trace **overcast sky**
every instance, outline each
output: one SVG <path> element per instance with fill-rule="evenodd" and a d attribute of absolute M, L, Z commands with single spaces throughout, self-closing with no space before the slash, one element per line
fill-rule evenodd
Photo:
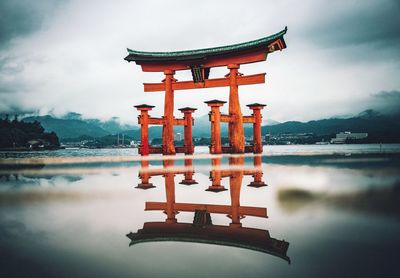
<path fill-rule="evenodd" d="M 264 113 L 264 119 L 269 118 L 277 121 L 298 120 L 302 121 L 336 116 L 354 115 L 368 108 L 390 111 L 397 109 L 400 101 L 400 0 L 328 1 L 186 1 L 110 1 L 0 0 L 0 112 L 16 113 L 20 111 L 59 115 L 74 111 L 80 113 L 85 117 L 105 119 L 116 116 L 125 122 L 136 122 L 137 112 L 133 109 L 133 105 L 144 103 L 156 105 L 153 115 L 158 116 L 162 114 L 164 93 L 143 93 L 143 82 L 159 82 L 164 77 L 159 73 L 143 73 L 138 65 L 122 60 L 127 54 L 126 48 L 149 51 L 167 51 L 193 49 L 231 44 L 257 39 L 277 32 L 288 26 L 288 31 L 285 37 L 288 49 L 270 54 L 265 62 L 241 66 L 240 71 L 245 74 L 267 72 L 266 84 L 239 87 L 239 93 L 243 114 L 250 113 L 244 105 L 254 102 L 260 102 L 268 105 Z M 228 88 L 176 91 L 175 96 L 175 108 L 190 106 L 199 108 L 195 115 L 200 116 L 209 112 L 203 101 L 217 98 L 223 100 L 228 100 Z M 210 78 L 222 77 L 228 70 L 224 68 L 211 69 Z M 190 72 L 177 72 L 177 80 L 186 80 L 191 78 Z"/>

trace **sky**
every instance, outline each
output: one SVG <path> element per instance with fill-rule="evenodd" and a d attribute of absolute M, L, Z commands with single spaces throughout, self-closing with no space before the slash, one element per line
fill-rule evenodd
<path fill-rule="evenodd" d="M 286 1 L 183 1 L 147 1 L 9 0 L 0 0 L 0 113 L 19 114 L 28 113 L 61 116 L 69 112 L 78 112 L 85 118 L 95 118 L 106 120 L 112 117 L 119 117 L 123 123 L 136 123 L 138 113 L 132 106 L 144 103 L 156 106 L 151 115 L 162 116 L 164 93 L 144 93 L 142 82 L 160 82 L 163 78 L 162 73 L 144 73 L 138 65 L 124 61 L 128 48 L 146 51 L 168 51 L 194 49 L 239 43 L 267 36 L 289 27 L 285 38 L 288 48 L 270 54 L 265 62 L 242 65 L 239 71 L 244 74 L 267 73 L 266 84 L 239 87 L 239 94 L 243 114 L 251 114 L 245 104 L 256 102 L 268 104 L 263 114 L 264 118 L 281 122 L 292 120 L 304 121 L 334 117 L 345 117 L 355 115 L 367 109 L 374 109 L 384 113 L 399 111 L 400 97 L 400 0 L 326 1 Z M 212 99 L 228 100 L 229 88 L 175 91 L 175 116 L 180 116 L 178 108 L 187 106 L 196 107 L 195 117 L 208 113 L 208 108 L 204 101 Z M 224 67 L 211 69 L 210 78 L 222 77 L 229 71 Z M 181 81 L 191 79 L 190 71 L 178 71 L 175 77 Z"/>

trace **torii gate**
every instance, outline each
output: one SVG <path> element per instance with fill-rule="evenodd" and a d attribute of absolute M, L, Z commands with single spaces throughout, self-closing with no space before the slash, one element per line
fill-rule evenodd
<path fill-rule="evenodd" d="M 219 183 L 221 177 L 229 177 L 230 205 L 194 203 L 184 203 L 176 202 L 175 193 L 175 174 L 185 174 L 193 172 L 191 160 L 185 161 L 185 167 L 190 167 L 185 170 L 174 168 L 174 160 L 163 160 L 163 169 L 148 169 L 148 163 L 142 164 L 147 174 L 147 188 L 153 187 L 148 181 L 148 176 L 163 175 L 165 184 L 166 202 L 145 202 L 145 211 L 163 211 L 166 215 L 165 222 L 147 222 L 135 233 L 130 232 L 126 235 L 131 241 L 130 246 L 144 242 L 167 241 L 197 242 L 215 244 L 244 248 L 274 255 L 283 259 L 290 263 L 290 259 L 287 255 L 289 243 L 284 240 L 279 240 L 271 237 L 268 230 L 246 227 L 242 226 L 241 219 L 247 216 L 251 216 L 263 218 L 268 218 L 267 209 L 263 207 L 244 206 L 240 205 L 240 194 L 244 175 L 257 175 L 253 169 L 240 168 L 244 166 L 244 157 L 231 157 L 228 164 L 234 168 L 230 169 L 219 169 L 219 161 L 213 164 L 213 171 L 219 172 Z M 228 226 L 212 224 L 211 214 L 224 214 L 232 220 Z M 178 222 L 176 215 L 180 212 L 194 212 L 193 223 L 186 223 Z M 257 156 L 254 161 L 255 166 L 261 164 L 261 157 Z M 144 173 L 140 174 L 142 181 L 139 188 L 143 188 Z M 213 181 L 216 173 L 210 173 L 210 177 Z M 217 192 L 222 190 L 206 190 Z"/>
<path fill-rule="evenodd" d="M 243 122 L 243 117 L 241 111 L 238 92 L 238 86 L 243 85 L 260 84 L 265 83 L 265 73 L 250 75 L 244 75 L 238 72 L 241 64 L 245 64 L 265 61 L 269 53 L 286 48 L 286 44 L 283 37 L 287 31 L 287 28 L 273 35 L 256 40 L 243 43 L 219 47 L 194 50 L 169 52 L 147 52 L 128 49 L 129 55 L 124 59 L 129 62 L 134 61 L 141 67 L 144 72 L 163 72 L 166 78 L 160 83 L 144 83 L 144 92 L 151 92 L 165 91 L 164 112 L 164 116 L 157 123 L 163 125 L 162 138 L 162 154 L 175 154 L 177 151 L 174 144 L 174 133 L 173 128 L 176 121 L 173 116 L 174 108 L 174 91 L 179 90 L 220 87 L 230 87 L 229 104 L 229 142 L 230 146 L 227 152 L 234 153 L 245 153 Z M 209 79 L 210 69 L 213 67 L 219 67 L 226 66 L 230 72 L 222 78 Z M 190 69 L 192 73 L 193 81 L 179 81 L 174 78 L 175 72 L 179 70 L 188 70 Z M 150 147 L 150 152 L 140 154 L 145 155 L 152 152 Z"/>

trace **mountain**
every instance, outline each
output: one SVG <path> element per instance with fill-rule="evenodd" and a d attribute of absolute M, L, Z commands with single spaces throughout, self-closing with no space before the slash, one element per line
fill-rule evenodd
<path fill-rule="evenodd" d="M 121 124 L 116 117 L 104 122 L 97 119 L 91 119 L 85 120 L 86 122 L 97 126 L 112 134 L 122 133 L 128 130 L 140 129 L 139 128 L 139 126 L 133 125 Z"/>
<path fill-rule="evenodd" d="M 343 131 L 360 132 L 365 132 L 369 133 L 369 137 L 386 142 L 398 141 L 400 138 L 400 115 L 384 115 L 372 110 L 367 110 L 354 117 L 344 119 L 340 118 L 336 118 L 317 120 L 306 122 L 291 121 L 271 126 L 262 126 L 262 134 L 270 134 L 272 135 L 288 133 L 313 133 L 318 136 L 323 135 L 335 134 Z"/>
<path fill-rule="evenodd" d="M 24 122 L 31 122 L 38 121 L 42 125 L 46 132 L 55 132 L 60 139 L 71 138 L 76 138 L 82 136 L 102 137 L 111 133 L 98 126 L 79 119 L 60 119 L 47 115 L 45 116 L 38 116 L 28 117 L 23 119 Z"/>
<path fill-rule="evenodd" d="M 48 133 L 43 131 L 45 130 L 38 121 L 30 122 L 19 121 L 16 119 L 12 121 L 5 119 L 0 119 L 0 134 L 3 134 L 0 138 L 0 148 L 15 149 L 52 149 L 60 147 L 59 139 L 55 133 L 53 132 Z"/>
<path fill-rule="evenodd" d="M 292 133 L 312 133 L 316 136 L 333 135 L 337 133 L 345 131 L 358 132 L 367 132 L 372 140 L 383 142 L 396 142 L 400 141 L 400 114 L 392 115 L 384 115 L 372 110 L 367 110 L 354 117 L 346 118 L 336 118 L 317 120 L 306 122 L 292 121 L 281 123 L 270 121 L 268 125 L 262 126 L 262 135 L 269 134 L 274 135 Z M 96 119 L 85 120 L 81 118 L 81 115 L 76 113 L 70 113 L 60 119 L 50 116 L 43 116 L 29 117 L 22 120 L 28 122 L 39 121 L 47 132 L 55 132 L 61 140 L 68 138 L 76 138 L 84 136 L 89 136 L 93 138 L 114 134 L 123 134 L 134 140 L 140 140 L 140 127 L 133 125 L 121 125 L 116 117 L 104 122 Z M 193 132 L 193 137 L 210 137 L 210 124 L 208 115 L 204 115 L 195 119 L 194 123 Z M 149 139 L 161 138 L 162 134 L 162 126 L 149 126 Z M 222 137 L 227 137 L 228 133 L 228 123 L 221 123 L 221 133 Z M 251 124 L 246 124 L 244 128 L 245 136 L 252 136 L 253 132 Z M 183 133 L 183 126 L 175 126 L 175 133 Z"/>
<path fill-rule="evenodd" d="M 110 119 L 106 121 L 102 121 L 98 119 L 83 119 L 81 114 L 73 112 L 70 112 L 65 115 L 61 117 L 61 119 L 72 120 L 80 120 L 85 122 L 99 127 L 103 129 L 111 134 L 116 134 L 124 132 L 128 130 L 140 129 L 137 125 L 121 124 L 118 117 L 113 117 Z"/>
<path fill-rule="evenodd" d="M 270 126 L 279 124 L 281 123 L 272 119 L 267 118 L 266 120 L 263 120 L 262 125 L 268 125 Z"/>

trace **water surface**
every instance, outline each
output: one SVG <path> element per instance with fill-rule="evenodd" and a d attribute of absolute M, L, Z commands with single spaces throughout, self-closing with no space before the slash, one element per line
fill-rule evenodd
<path fill-rule="evenodd" d="M 0 243 L 1 277 L 78 277 L 85 276 L 108 277 L 112 276 L 157 277 L 399 277 L 398 259 L 400 224 L 400 156 L 393 152 L 395 145 L 352 146 L 341 148 L 334 146 L 281 146 L 267 147 L 264 156 L 210 156 L 202 149 L 194 156 L 178 156 L 163 160 L 160 156 L 150 156 L 150 160 L 141 160 L 132 149 L 114 150 L 61 150 L 57 152 L 2 154 L 2 161 L 21 162 L 17 168 L 4 163 L 0 170 Z"/>

